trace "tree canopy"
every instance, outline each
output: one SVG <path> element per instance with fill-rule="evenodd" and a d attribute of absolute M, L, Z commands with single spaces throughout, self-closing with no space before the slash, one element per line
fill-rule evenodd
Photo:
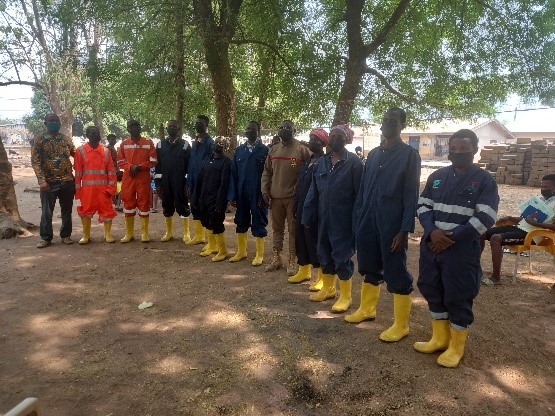
<path fill-rule="evenodd" d="M 0 69 L 0 83 L 32 83 L 53 111 L 66 114 L 65 123 L 70 126 L 75 116 L 87 124 L 100 124 L 106 132 L 123 133 L 126 117 L 139 118 L 148 132 L 155 136 L 168 119 L 177 119 L 187 132 L 197 114 L 208 114 L 217 134 L 232 136 L 251 119 L 260 120 L 264 128 L 275 128 L 282 119 L 291 119 L 306 127 L 377 118 L 391 105 L 406 107 L 411 123 L 450 117 L 467 118 L 493 114 L 496 106 L 512 94 L 549 105 L 555 105 L 555 0 L 480 0 L 449 2 L 435 0 L 411 1 L 319 0 L 161 0 L 72 0 L 61 2 L 30 0 L 5 0 L 0 3 Z"/>

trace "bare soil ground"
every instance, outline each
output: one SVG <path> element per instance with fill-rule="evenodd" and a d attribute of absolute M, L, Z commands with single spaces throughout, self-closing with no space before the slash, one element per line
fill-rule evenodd
<path fill-rule="evenodd" d="M 555 280 L 555 270 L 551 256 L 533 252 L 533 274 L 521 273 L 516 285 L 509 284 L 515 256 L 505 255 L 503 286 L 483 287 L 475 303 L 476 320 L 471 329 L 465 355 L 459 369 L 443 369 L 435 363 L 437 355 L 417 354 L 411 345 L 430 336 L 430 322 L 425 299 L 415 290 L 410 335 L 395 345 L 378 341 L 378 334 L 392 323 L 392 296 L 382 289 L 376 321 L 355 325 L 344 323 L 343 316 L 330 313 L 331 302 L 315 303 L 308 301 L 308 284 L 288 285 L 284 271 L 269 273 L 250 265 L 255 243 L 249 236 L 249 261 L 215 263 L 198 255 L 201 246 L 186 246 L 178 239 L 165 244 L 157 241 L 163 233 L 163 218 L 161 213 L 151 215 L 151 243 L 109 244 L 101 243 L 102 225 L 93 223 L 93 242 L 87 246 L 63 246 L 56 235 L 53 246 L 40 250 L 34 248 L 39 236 L 0 241 L 0 414 L 29 396 L 39 397 L 43 416 L 66 415 L 435 415 L 553 415 L 555 411 L 555 319 L 555 293 L 548 288 Z M 27 159 L 12 160 L 21 217 L 38 225 L 40 219 L 39 195 L 23 189 L 37 186 Z M 535 189 L 501 185 L 501 214 L 515 213 L 519 201 L 539 191 Z M 418 275 L 418 242 L 410 239 L 409 267 L 416 279 Z M 228 213 L 226 237 L 231 252 L 235 246 L 232 216 Z M 358 306 L 360 275 L 354 276 L 352 311 Z M 120 216 L 114 222 L 114 237 L 123 236 L 123 222 Z M 486 275 L 492 270 L 488 248 L 482 261 Z M 82 225 L 74 214 L 74 238 L 79 239 Z M 137 306 L 143 301 L 153 302 L 153 307 L 140 311 Z M 520 270 L 527 271 L 527 259 L 522 259 Z M 55 217 L 55 233 L 61 220 Z M 267 239 L 267 260 L 271 245 Z"/>

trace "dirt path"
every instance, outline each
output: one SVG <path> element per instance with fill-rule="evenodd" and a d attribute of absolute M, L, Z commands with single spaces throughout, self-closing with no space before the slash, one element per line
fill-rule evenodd
<path fill-rule="evenodd" d="M 410 335 L 396 345 L 380 342 L 376 336 L 392 322 L 392 296 L 382 289 L 377 320 L 357 325 L 345 324 L 342 316 L 329 313 L 331 302 L 309 303 L 307 285 L 289 285 L 284 272 L 267 273 L 245 261 L 238 264 L 214 263 L 198 255 L 201 246 L 189 247 L 179 241 L 106 245 L 100 241 L 101 225 L 93 224 L 93 242 L 87 247 L 60 245 L 57 236 L 51 248 L 36 250 L 37 236 L 0 242 L 0 414 L 30 395 L 40 398 L 43 416 L 64 415 L 404 415 L 552 415 L 555 411 L 554 329 L 555 295 L 547 287 L 555 278 L 553 262 L 547 255 L 534 253 L 534 274 L 521 274 L 517 286 L 509 283 L 515 256 L 505 256 L 503 286 L 483 288 L 475 303 L 476 323 L 472 326 L 465 357 L 459 369 L 449 370 L 436 366 L 435 357 L 416 353 L 411 343 L 429 338 L 430 324 L 425 300 L 415 291 Z M 39 194 L 22 191 L 36 184 L 29 168 L 14 168 L 21 213 L 25 219 L 38 224 L 40 212 Z M 519 200 L 538 191 L 530 188 L 501 186 L 501 214 L 514 213 Z M 151 215 L 151 239 L 156 240 L 163 234 L 163 215 Z M 409 269 L 417 276 L 418 242 L 410 240 Z M 232 220 L 229 215 L 226 234 L 229 248 L 235 247 Z M 360 276 L 355 276 L 353 308 L 358 306 Z M 114 236 L 123 236 L 122 218 L 115 219 Z M 492 271 L 488 251 L 482 260 L 485 272 Z M 145 299 L 155 305 L 140 312 L 137 306 Z M 82 228 L 75 214 L 74 237 L 78 238 Z M 254 254 L 254 243 L 249 236 L 249 255 Z M 527 269 L 526 258 L 519 269 Z"/>

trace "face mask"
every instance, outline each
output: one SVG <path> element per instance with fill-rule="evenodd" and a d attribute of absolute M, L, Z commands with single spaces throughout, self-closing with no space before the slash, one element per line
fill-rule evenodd
<path fill-rule="evenodd" d="M 293 131 L 284 129 L 280 131 L 279 135 L 282 140 L 287 142 L 293 139 Z"/>
<path fill-rule="evenodd" d="M 313 142 L 309 142 L 308 145 L 309 150 L 314 153 L 321 153 L 323 150 L 323 146 L 321 143 Z"/>
<path fill-rule="evenodd" d="M 328 146 L 332 151 L 337 152 L 338 152 L 344 149 L 345 143 L 343 140 L 335 138 L 331 138 L 333 139 L 330 139 Z"/>
<path fill-rule="evenodd" d="M 212 147 L 212 151 L 215 153 L 219 154 L 223 153 L 223 146 L 219 144 L 213 144 Z"/>
<path fill-rule="evenodd" d="M 249 142 L 254 142 L 257 140 L 258 136 L 257 132 L 253 130 L 248 130 L 245 132 L 245 136 Z"/>
<path fill-rule="evenodd" d="M 474 153 L 472 152 L 467 152 L 465 153 L 449 153 L 448 158 L 452 163 L 453 167 L 458 168 L 463 168 L 469 166 L 473 163 Z"/>
<path fill-rule="evenodd" d="M 168 134 L 170 137 L 174 137 L 177 136 L 178 132 L 178 129 L 173 127 L 168 127 L 167 130 Z"/>
<path fill-rule="evenodd" d="M 546 189 L 542 189 L 541 192 L 541 194 L 546 200 L 550 198 L 554 195 L 555 195 L 551 190 Z"/>
<path fill-rule="evenodd" d="M 198 123 L 196 124 L 195 125 L 195 129 L 197 133 L 197 134 L 201 134 L 205 133 L 206 129 L 203 123 Z"/>
<path fill-rule="evenodd" d="M 49 132 L 56 133 L 60 130 L 61 126 L 61 123 L 59 122 L 48 122 L 47 124 L 46 122 L 46 127 Z"/>

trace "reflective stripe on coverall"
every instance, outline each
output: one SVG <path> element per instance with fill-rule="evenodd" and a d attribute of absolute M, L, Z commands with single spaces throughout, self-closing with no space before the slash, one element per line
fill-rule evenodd
<path fill-rule="evenodd" d="M 84 145 L 79 147 L 74 158 L 75 182 L 75 199 L 80 199 L 80 204 L 77 208 L 78 215 L 82 218 L 92 218 L 95 213 L 98 212 L 99 218 L 99 222 L 110 221 L 117 215 L 112 204 L 112 197 L 116 191 L 116 173 L 112 158 L 108 149 L 101 144 L 94 150 L 88 142 Z"/>
<path fill-rule="evenodd" d="M 123 211 L 126 217 L 134 216 L 137 211 L 140 217 L 148 217 L 150 209 L 150 197 L 151 189 L 150 168 L 156 165 L 157 161 L 156 150 L 152 140 L 141 137 L 139 141 L 135 142 L 129 137 L 121 143 L 118 152 L 118 166 L 124 171 L 122 183 L 122 199 L 124 206 Z M 132 178 L 130 174 L 130 169 L 132 165 L 140 166 L 141 170 Z"/>

